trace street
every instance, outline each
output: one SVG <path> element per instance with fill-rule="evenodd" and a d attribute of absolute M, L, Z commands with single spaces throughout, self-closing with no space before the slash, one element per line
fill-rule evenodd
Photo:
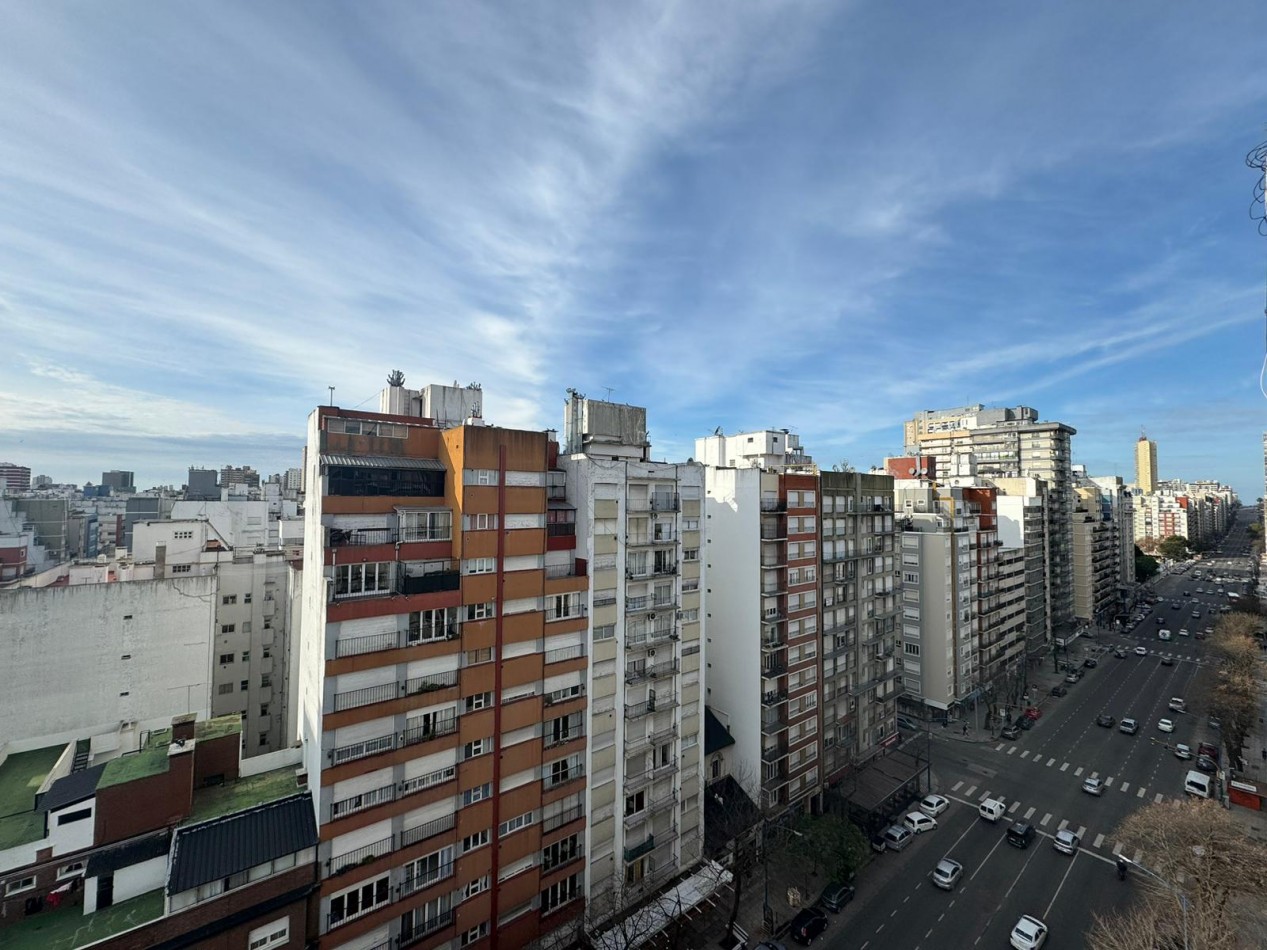
<path fill-rule="evenodd" d="M 1015 742 L 965 739 L 951 730 L 932 728 L 934 790 L 953 801 L 935 830 L 918 836 L 904 852 L 883 854 L 860 876 L 856 900 L 832 921 L 823 941 L 832 948 L 935 948 L 955 946 L 1006 947 L 1012 926 L 1023 913 L 1039 917 L 1051 928 L 1046 947 L 1081 947 L 1095 914 L 1113 910 L 1133 891 L 1135 881 L 1119 882 L 1116 875 L 1114 830 L 1126 816 L 1148 804 L 1183 798 L 1182 781 L 1193 762 L 1176 758 L 1173 745 L 1220 741 L 1205 712 L 1191 697 L 1201 692 L 1195 684 L 1215 675 L 1203 656 L 1205 643 L 1190 635 L 1216 624 L 1227 595 L 1217 593 L 1218 583 L 1195 580 L 1193 571 L 1214 572 L 1217 555 L 1186 569 L 1160 577 L 1152 585 L 1160 600 L 1133 630 L 1075 641 L 1069 659 L 1095 656 L 1098 662 L 1064 697 L 1043 696 L 1041 719 Z M 928 876 L 940 858 L 950 857 L 964 865 L 963 876 L 953 893 L 937 889 Z M 1026 850 L 1013 847 L 1004 838 L 1009 823 L 1018 819 L 1032 823 L 1038 833 Z M 994 825 L 977 817 L 976 804 L 990 796 L 1005 801 L 1007 816 Z M 1051 837 L 1067 828 L 1082 839 L 1078 853 L 1071 857 L 1054 850 Z M 1095 724 L 1100 713 L 1139 721 L 1134 736 Z M 1061 679 L 1049 663 L 1030 680 L 1046 689 Z M 1217 561 L 1220 575 L 1243 575 L 1244 558 Z M 1228 539 L 1228 551 L 1237 551 L 1250 513 L 1244 513 Z M 1098 798 L 1081 790 L 1084 778 L 1103 779 L 1104 791 Z M 1188 697 L 1189 711 L 1178 714 L 1167 709 L 1171 697 Z M 1174 733 L 1159 732 L 1158 720 L 1173 720 Z M 1157 639 L 1161 628 L 1172 630 L 1171 641 Z M 1117 646 L 1128 648 L 1124 659 L 1113 656 Z M 1126 855 L 1147 865 L 1148 854 Z"/>

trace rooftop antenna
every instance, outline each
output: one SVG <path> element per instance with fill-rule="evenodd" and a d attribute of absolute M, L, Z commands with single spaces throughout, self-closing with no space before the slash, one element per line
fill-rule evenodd
<path fill-rule="evenodd" d="M 611 395 L 613 391 L 614 391 L 612 387 L 602 386 L 602 388 L 606 391 L 607 399 L 606 401 L 611 401 Z"/>
<path fill-rule="evenodd" d="M 330 406 L 333 407 L 334 403 L 333 395 L 336 387 L 332 385 L 327 387 L 329 391 L 330 395 Z"/>

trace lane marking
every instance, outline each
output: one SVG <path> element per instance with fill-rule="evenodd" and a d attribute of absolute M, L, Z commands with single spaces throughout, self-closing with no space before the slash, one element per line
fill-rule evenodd
<path fill-rule="evenodd" d="M 1143 851 L 1137 851 L 1133 858 L 1133 862 L 1138 864 L 1142 862 L 1143 856 Z"/>
<path fill-rule="evenodd" d="M 1063 772 L 1067 771 L 1070 767 L 1070 762 L 1066 762 L 1061 766 L 1060 771 Z"/>
<path fill-rule="evenodd" d="M 1104 784 L 1106 788 L 1111 787 L 1115 777 L 1110 776 L 1105 780 Z"/>
<path fill-rule="evenodd" d="M 963 780 L 955 783 L 951 790 L 954 792 L 958 792 L 961 787 L 962 787 L 964 783 Z"/>
<path fill-rule="evenodd" d="M 1094 779 L 1098 777 L 1099 773 L 1097 771 L 1093 771 L 1092 773 L 1091 771 L 1089 778 L 1090 778 Z"/>
<path fill-rule="evenodd" d="M 1028 821 L 1036 811 L 1036 807 L 1029 807 L 1023 816 L 1024 820 Z"/>
<path fill-rule="evenodd" d="M 992 793 L 988 790 L 987 790 L 978 797 L 978 801 L 982 802 L 992 797 Z"/>
<path fill-rule="evenodd" d="M 1154 798 L 1154 804 L 1159 804 L 1163 802 L 1164 796 L 1162 793 L 1157 793 Z"/>
<path fill-rule="evenodd" d="M 1100 848 L 1105 838 L 1105 834 L 1101 833 L 1096 836 L 1093 842 L 1093 847 Z"/>
<path fill-rule="evenodd" d="M 1072 871 L 1079 855 L 1075 853 L 1070 861 L 1065 873 L 1062 877 L 1060 883 L 1057 888 L 1043 915 L 1043 919 L 1050 919 L 1051 912 L 1061 890 L 1069 875 Z M 1078 852 L 1081 853 L 1081 848 Z"/>
<path fill-rule="evenodd" d="M 1001 742 L 995 747 L 995 751 L 1002 751 L 1006 743 Z"/>
<path fill-rule="evenodd" d="M 979 786 L 973 785 L 968 788 L 965 792 L 965 797 L 972 797 L 976 792 Z"/>
<path fill-rule="evenodd" d="M 1014 755 L 1017 750 L 1017 746 L 1013 746 L 1009 748 L 1007 754 L 1010 755 Z"/>
<path fill-rule="evenodd" d="M 1061 831 L 1066 830 L 1069 824 L 1068 820 L 1062 819 L 1059 823 L 1057 827 L 1057 831 Z"/>
<path fill-rule="evenodd" d="M 1028 759 L 1030 754 L 1030 750 L 1026 749 L 1021 755 L 1021 759 Z"/>
<path fill-rule="evenodd" d="M 1056 759 L 1052 757 L 1046 762 L 1047 767 L 1051 767 L 1055 763 Z"/>
<path fill-rule="evenodd" d="M 1086 826 L 1079 826 L 1075 833 L 1081 840 L 1085 835 L 1087 830 Z"/>
<path fill-rule="evenodd" d="M 1146 790 L 1142 787 L 1140 787 L 1137 792 L 1137 797 L 1142 799 L 1146 795 Z"/>
<path fill-rule="evenodd" d="M 1081 766 L 1076 769 L 1074 773 L 1075 777 L 1080 777 L 1083 773 L 1085 769 Z"/>
<path fill-rule="evenodd" d="M 1020 804 L 1019 800 L 1014 801 L 1008 809 L 1009 814 L 1013 813 L 1019 808 Z"/>
<path fill-rule="evenodd" d="M 1120 785 L 1120 791 L 1124 793 L 1130 789 L 1130 783 L 1125 783 L 1125 782 Z"/>
<path fill-rule="evenodd" d="M 1043 817 L 1039 823 L 1041 827 L 1046 827 L 1052 817 L 1052 813 L 1046 813 Z"/>

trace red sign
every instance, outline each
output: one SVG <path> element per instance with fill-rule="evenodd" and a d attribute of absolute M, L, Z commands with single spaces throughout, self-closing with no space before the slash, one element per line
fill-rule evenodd
<path fill-rule="evenodd" d="M 882 740 L 880 745 L 885 748 L 889 748 L 897 744 L 900 740 L 900 733 L 896 732 Z"/>

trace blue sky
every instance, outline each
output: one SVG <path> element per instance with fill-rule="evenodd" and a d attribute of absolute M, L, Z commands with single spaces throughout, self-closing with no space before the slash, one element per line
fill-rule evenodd
<path fill-rule="evenodd" d="M 306 3 L 6 4 L 0 51 L 0 457 L 66 481 L 96 481 L 104 468 L 133 468 L 142 484 L 183 481 L 187 465 L 252 464 L 268 473 L 298 464 L 306 416 L 334 384 L 339 405 L 371 407 L 389 369 L 402 368 L 409 384 L 481 381 L 489 421 L 506 426 L 559 427 L 565 388 L 646 406 L 656 455 L 684 459 L 702 433 L 793 427 L 816 459 L 865 467 L 901 450 L 901 421 L 917 410 L 974 403 L 1029 406 L 1078 428 L 1074 456 L 1094 473 L 1132 475 L 1132 447 L 1142 427 L 1158 441 L 1161 476 L 1228 480 L 1250 501 L 1262 493 L 1264 286 L 1267 246 L 1247 214 L 1255 183 L 1243 155 L 1267 136 L 1267 74 L 1258 4 L 1174 5 L 1161 15 L 1155 3 L 949 4 L 942 2 L 655 4 Z"/>

